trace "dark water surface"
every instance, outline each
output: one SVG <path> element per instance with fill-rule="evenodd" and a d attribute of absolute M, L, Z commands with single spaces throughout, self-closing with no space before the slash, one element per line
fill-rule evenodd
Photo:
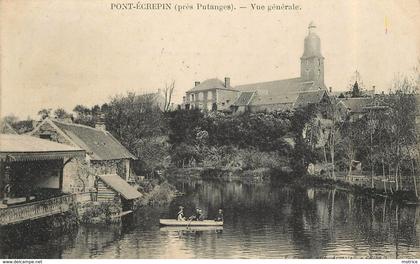
<path fill-rule="evenodd" d="M 124 219 L 122 224 L 102 226 L 80 226 L 73 232 L 63 235 L 49 236 L 45 239 L 35 239 L 26 246 L 10 243 L 0 242 L 0 258 L 237 258 L 420 258 L 420 207 L 403 205 L 381 198 L 372 199 L 362 196 L 357 196 L 338 190 L 293 188 L 264 183 L 250 184 L 234 182 L 200 182 L 179 183 L 177 188 L 186 194 L 178 198 L 167 208 L 152 208 L 139 210 L 132 216 Z M 199 230 L 161 229 L 158 224 L 158 218 L 175 217 L 177 207 L 182 204 L 186 207 L 187 216 L 194 206 L 198 206 L 208 213 L 208 217 L 213 217 L 219 207 L 225 210 L 225 222 L 223 230 Z"/>

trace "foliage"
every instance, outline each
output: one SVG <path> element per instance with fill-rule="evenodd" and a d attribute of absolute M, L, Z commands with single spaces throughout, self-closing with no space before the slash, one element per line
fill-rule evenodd
<path fill-rule="evenodd" d="M 154 175 L 155 171 L 160 170 L 164 170 L 168 168 L 171 162 L 170 156 L 169 154 L 170 146 L 167 142 L 167 137 L 146 137 L 138 140 L 133 147 L 135 150 L 134 154 L 138 157 L 137 166 L 140 166 L 140 169 L 136 170 L 150 175 Z"/>
<path fill-rule="evenodd" d="M 291 123 L 290 128 L 295 144 L 294 149 L 290 156 L 290 165 L 295 174 L 299 176 L 302 176 L 306 174 L 309 164 L 313 163 L 317 160 L 317 156 L 312 144 L 309 140 L 309 138 L 304 138 L 304 130 L 307 125 L 315 118 L 317 109 L 315 105 L 308 105 L 307 107 L 301 108 L 296 109 L 290 119 Z"/>
<path fill-rule="evenodd" d="M 81 217 L 81 221 L 84 223 L 91 223 L 95 222 L 106 223 L 111 221 L 111 216 L 121 212 L 121 209 L 118 204 L 112 201 L 103 201 L 105 202 L 96 203 L 92 202 L 84 204 L 83 207 L 84 211 Z"/>
<path fill-rule="evenodd" d="M 161 206 L 167 204 L 168 204 L 172 201 L 175 196 L 175 194 L 176 190 L 174 186 L 166 182 L 164 182 L 160 184 L 153 184 L 149 182 L 148 183 L 148 192 L 145 192 L 143 197 L 139 200 L 139 204 L 143 206 L 149 205 L 154 206 Z M 141 192 L 145 190 L 144 186 L 143 188 L 139 188 Z"/>
<path fill-rule="evenodd" d="M 132 152 L 136 154 L 136 147 L 139 140 L 150 137 L 159 136 L 164 135 L 166 125 L 163 113 L 155 103 L 153 96 L 145 95 L 139 96 L 134 93 L 130 93 L 125 96 L 116 96 L 112 98 L 110 103 L 107 105 L 105 115 L 105 123 L 108 131 L 112 133 L 120 142 Z"/>
<path fill-rule="evenodd" d="M 52 109 L 51 108 L 45 109 L 45 108 L 38 111 L 38 117 L 39 115 L 41 120 L 42 120 L 46 118 L 51 116 Z"/>
<path fill-rule="evenodd" d="M 61 108 L 57 108 L 59 109 L 54 110 L 54 117 L 58 119 L 61 119 L 72 118 L 72 115 L 71 114 L 66 112 L 65 109 Z"/>

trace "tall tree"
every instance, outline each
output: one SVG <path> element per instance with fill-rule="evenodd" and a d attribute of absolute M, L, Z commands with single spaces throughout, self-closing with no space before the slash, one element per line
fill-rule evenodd
<path fill-rule="evenodd" d="M 50 108 L 45 108 L 38 111 L 38 117 L 39 115 L 41 120 L 42 120 L 46 118 L 51 116 L 52 109 Z"/>

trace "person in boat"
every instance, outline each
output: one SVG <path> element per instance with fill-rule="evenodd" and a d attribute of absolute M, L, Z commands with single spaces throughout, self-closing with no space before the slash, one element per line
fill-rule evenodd
<path fill-rule="evenodd" d="M 190 217 L 189 220 L 194 221 L 203 221 L 204 219 L 204 217 L 203 213 L 201 209 L 197 208 L 195 214 Z"/>
<path fill-rule="evenodd" d="M 184 210 L 183 212 L 184 207 L 183 206 L 179 206 L 179 210 L 177 214 L 177 220 L 180 221 L 184 221 L 186 220 L 184 214 Z"/>
<path fill-rule="evenodd" d="M 215 221 L 219 222 L 223 222 L 223 212 L 221 208 L 220 210 L 219 208 L 218 213 L 215 218 Z"/>

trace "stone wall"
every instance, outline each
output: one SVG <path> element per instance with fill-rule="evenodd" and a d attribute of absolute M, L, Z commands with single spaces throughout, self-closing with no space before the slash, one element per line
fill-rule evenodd
<path fill-rule="evenodd" d="M 111 160 L 91 161 L 90 164 L 91 164 L 92 172 L 97 175 L 108 174 L 116 174 L 118 175 L 124 179 L 126 179 L 126 173 L 127 169 L 125 163 L 126 159 L 121 159 L 117 160 Z"/>
<path fill-rule="evenodd" d="M 63 191 L 69 193 L 74 193 L 85 192 L 93 190 L 95 181 L 95 175 L 87 162 L 83 159 L 74 159 L 66 164 L 64 168 L 63 175 Z"/>

